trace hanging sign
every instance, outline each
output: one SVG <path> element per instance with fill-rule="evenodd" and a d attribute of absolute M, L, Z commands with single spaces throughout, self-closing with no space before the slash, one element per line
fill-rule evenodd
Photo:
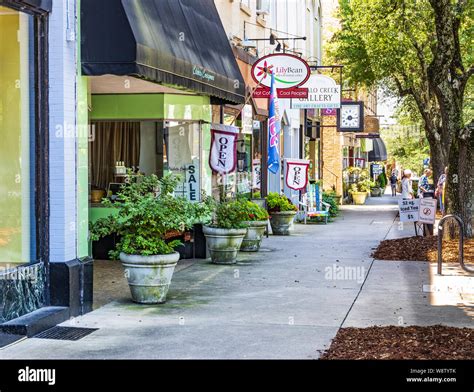
<path fill-rule="evenodd" d="M 420 198 L 419 201 L 419 222 L 426 224 L 433 224 L 435 223 L 437 204 L 437 200 L 433 198 Z"/>
<path fill-rule="evenodd" d="M 306 188 L 308 181 L 308 173 L 310 161 L 306 160 L 286 159 L 286 184 L 290 189 L 297 190 L 301 190 Z"/>
<path fill-rule="evenodd" d="M 402 199 L 398 201 L 399 207 L 400 222 L 417 222 L 419 219 L 420 199 L 416 199 L 404 200 Z"/>
<path fill-rule="evenodd" d="M 239 131 L 237 127 L 223 125 L 221 124 L 211 124 L 211 145 L 209 159 L 209 164 L 212 170 L 216 173 L 223 174 L 227 174 L 235 171 L 237 164 L 237 139 Z"/>
<path fill-rule="evenodd" d="M 275 86 L 279 98 L 306 98 L 308 95 L 308 89 L 301 86 L 307 81 L 311 74 L 308 64 L 301 58 L 297 56 L 289 54 L 270 54 L 259 59 L 252 67 L 251 73 L 252 77 L 256 83 L 260 83 L 260 87 L 255 90 L 253 94 L 254 98 L 270 98 L 271 79 L 270 75 L 274 74 Z"/>
<path fill-rule="evenodd" d="M 260 189 L 261 185 L 261 160 L 259 159 L 253 159 L 252 166 L 252 185 L 254 189 Z"/>
<path fill-rule="evenodd" d="M 291 99 L 291 108 L 296 109 L 332 109 L 340 107 L 341 99 L 341 87 L 331 78 L 327 76 L 315 73 L 311 75 L 308 81 L 302 86 L 308 89 L 308 98 Z"/>

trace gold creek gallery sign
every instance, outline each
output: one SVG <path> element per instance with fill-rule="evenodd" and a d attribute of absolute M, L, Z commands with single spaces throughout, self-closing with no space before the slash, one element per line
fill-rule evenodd
<path fill-rule="evenodd" d="M 308 95 L 308 89 L 304 87 L 300 87 L 308 80 L 311 74 L 310 68 L 304 60 L 297 56 L 289 54 L 270 54 L 259 59 L 252 67 L 251 73 L 253 80 L 260 85 L 253 93 L 254 98 L 270 98 L 271 74 L 274 75 L 278 98 L 306 98 Z"/>
<path fill-rule="evenodd" d="M 306 188 L 308 181 L 308 174 L 310 161 L 306 160 L 286 159 L 286 184 L 290 189 L 297 190 L 302 190 Z"/>
<path fill-rule="evenodd" d="M 209 159 L 210 168 L 216 173 L 221 174 L 227 174 L 235 171 L 237 164 L 237 139 L 239 131 L 237 127 L 219 124 L 211 124 L 211 145 Z"/>

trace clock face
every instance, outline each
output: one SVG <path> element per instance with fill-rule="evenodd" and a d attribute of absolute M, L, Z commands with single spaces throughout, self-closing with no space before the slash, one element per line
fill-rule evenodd
<path fill-rule="evenodd" d="M 340 116 L 340 121 L 341 127 L 346 128 L 359 128 L 360 120 L 360 105 L 345 105 L 341 107 Z"/>
<path fill-rule="evenodd" d="M 364 128 L 364 103 L 361 101 L 357 101 L 355 102 L 347 102 L 341 103 L 341 107 L 338 111 L 337 121 L 337 125 L 338 131 L 345 132 L 362 132 Z"/>

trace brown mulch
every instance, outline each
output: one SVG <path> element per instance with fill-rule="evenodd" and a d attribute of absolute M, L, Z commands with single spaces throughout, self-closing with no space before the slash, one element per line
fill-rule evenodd
<path fill-rule="evenodd" d="M 327 360 L 335 359 L 358 360 L 377 360 L 381 359 L 394 360 L 470 360 L 474 359 L 474 328 L 457 328 L 438 325 L 424 327 L 418 326 L 399 327 L 395 326 L 359 328 L 343 328 L 339 330 L 330 347 L 320 358 Z"/>
<path fill-rule="evenodd" d="M 432 236 L 424 237 L 418 236 L 403 238 L 382 241 L 372 255 L 375 259 L 384 260 L 395 260 L 424 261 L 437 262 L 437 246 L 438 236 Z M 443 261 L 450 263 L 458 263 L 458 250 L 459 246 L 457 238 L 454 240 L 443 240 Z M 464 261 L 467 263 L 474 263 L 474 239 L 464 240 Z"/>

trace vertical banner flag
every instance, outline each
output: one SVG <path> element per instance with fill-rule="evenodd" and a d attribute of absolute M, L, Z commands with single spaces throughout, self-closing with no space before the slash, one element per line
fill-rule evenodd
<path fill-rule="evenodd" d="M 274 174 L 278 172 L 280 159 L 279 152 L 280 130 L 280 120 L 279 107 L 277 93 L 275 83 L 275 78 L 273 73 L 271 73 L 271 85 L 269 103 L 269 111 L 268 134 L 268 170 Z"/>
<path fill-rule="evenodd" d="M 235 171 L 237 164 L 237 139 L 239 131 L 237 127 L 218 124 L 211 124 L 211 145 L 209 159 L 209 164 L 212 170 L 216 173 L 223 174 L 227 174 Z"/>
<path fill-rule="evenodd" d="M 308 173 L 310 161 L 306 160 L 292 159 L 286 159 L 286 184 L 290 189 L 297 190 L 301 190 L 306 188 L 308 181 Z"/>

